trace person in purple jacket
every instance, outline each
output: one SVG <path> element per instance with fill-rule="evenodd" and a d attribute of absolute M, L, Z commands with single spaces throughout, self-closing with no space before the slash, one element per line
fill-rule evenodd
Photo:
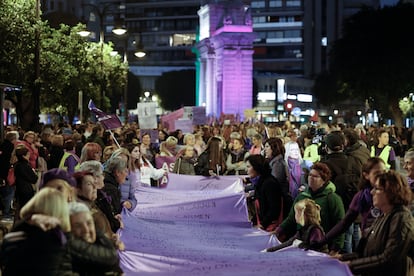
<path fill-rule="evenodd" d="M 361 231 L 368 229 L 376 217 L 380 215 L 379 209 L 373 207 L 371 191 L 376 180 L 377 175 L 386 171 L 386 164 L 380 157 L 372 157 L 363 165 L 362 172 L 362 176 L 360 184 L 360 190 L 356 193 L 351 202 L 348 210 L 344 218 L 337 224 L 326 234 L 324 239 L 319 242 L 319 245 L 324 244 L 329 242 L 342 233 L 346 231 L 352 223 L 356 220 L 359 215 L 361 215 Z"/>

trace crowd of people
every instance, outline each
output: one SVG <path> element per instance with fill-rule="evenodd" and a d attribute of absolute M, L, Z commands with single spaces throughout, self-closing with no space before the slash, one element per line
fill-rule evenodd
<path fill-rule="evenodd" d="M 0 265 L 5 275 L 34 274 L 60 274 L 101 275 L 105 273 L 122 274 L 116 251 L 126 248 L 116 231 L 124 227 L 121 216 L 123 208 L 133 210 L 139 203 L 134 196 L 139 186 L 162 188 L 169 173 L 215 177 L 226 175 L 237 175 L 243 180 L 251 225 L 275 236 L 283 243 L 263 251 L 275 252 L 292 245 L 327 253 L 348 264 L 352 272 L 364 275 L 396 273 L 398 266 L 398 275 L 409 275 L 414 272 L 412 260 L 414 253 L 414 228 L 412 194 L 414 187 L 414 153 L 409 135 L 391 126 L 381 128 L 357 126 L 304 124 L 299 127 L 287 122 L 283 125 L 265 125 L 261 123 L 246 123 L 217 126 L 195 126 L 193 133 L 184 133 L 180 130 L 170 132 L 161 127 L 157 130 L 140 130 L 135 122 L 113 131 L 105 131 L 100 124 L 90 122 L 84 125 L 70 125 L 44 126 L 40 133 L 9 127 L 0 148 L 0 189 L 2 220 L 13 221 L 13 229 L 3 239 L 0 255 Z M 19 260 L 29 258 L 31 266 L 19 266 Z M 404 176 L 400 174 L 401 162 L 406 172 Z M 39 259 L 46 256 L 49 260 L 46 264 Z"/>

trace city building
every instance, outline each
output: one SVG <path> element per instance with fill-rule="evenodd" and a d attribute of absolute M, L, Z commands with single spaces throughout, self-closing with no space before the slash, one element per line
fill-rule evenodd
<path fill-rule="evenodd" d="M 364 6 L 378 8 L 383 1 L 375 0 L 265 0 L 232 1 L 250 5 L 254 35 L 253 73 L 255 92 L 257 92 L 259 111 L 272 116 L 286 116 L 286 103 L 291 103 L 297 114 L 309 114 L 316 106 L 311 92 L 314 76 L 327 69 L 329 62 L 329 51 L 333 44 L 340 36 L 344 19 L 357 12 Z M 199 17 L 198 13 L 203 6 L 209 3 L 227 2 L 218 0 L 211 1 L 195 0 L 120 0 L 41 0 L 44 13 L 63 12 L 74 14 L 80 19 L 87 19 L 89 28 L 95 29 L 91 37 L 97 41 L 102 27 L 97 11 L 91 5 L 100 7 L 100 12 L 107 5 L 103 19 L 105 41 L 113 41 L 116 46 L 123 45 L 111 32 L 118 18 L 122 19 L 128 31 L 128 44 L 127 48 L 130 71 L 139 77 L 144 91 L 154 91 L 155 81 L 165 71 L 195 68 L 196 56 L 194 52 L 194 46 L 198 38 Z M 143 59 L 136 59 L 133 54 L 137 45 L 143 45 L 147 54 Z"/>

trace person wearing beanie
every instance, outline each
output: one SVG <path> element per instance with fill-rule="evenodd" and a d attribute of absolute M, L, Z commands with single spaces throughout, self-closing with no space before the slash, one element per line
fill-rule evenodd
<path fill-rule="evenodd" d="M 68 202 L 74 201 L 76 197 L 75 189 L 76 187 L 76 181 L 66 170 L 55 168 L 47 171 L 43 174 L 42 179 L 39 186 L 39 190 L 45 187 L 51 187 L 61 191 L 64 195 Z"/>
<path fill-rule="evenodd" d="M 325 136 L 325 149 L 327 153 L 324 157 L 321 162 L 325 163 L 329 168 L 331 172 L 331 177 L 330 179 L 336 188 L 336 192 L 342 199 L 345 211 L 347 211 L 353 198 L 358 191 L 357 187 L 361 176 L 361 165 L 355 157 L 346 155 L 344 151 L 345 143 L 345 135 L 340 131 L 334 131 Z M 348 253 L 352 252 L 352 247 L 353 235 L 355 239 L 359 239 L 359 235 L 354 229 L 354 224 L 352 224 L 346 233 L 344 246 L 343 250 Z"/>

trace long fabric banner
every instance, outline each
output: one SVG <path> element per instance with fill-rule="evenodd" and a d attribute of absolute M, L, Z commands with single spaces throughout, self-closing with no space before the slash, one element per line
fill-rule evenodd
<path fill-rule="evenodd" d="M 149 188 L 141 187 L 136 193 L 138 205 L 132 212 L 124 211 L 123 216 L 125 227 L 120 231 L 120 235 L 126 246 L 126 250 L 120 253 L 121 265 L 126 275 L 266 275 L 339 275 L 352 275 L 346 265 L 324 254 L 311 251 L 306 251 L 296 248 L 289 248 L 273 253 L 260 253 L 262 249 L 275 245 L 276 241 L 268 233 L 251 227 L 248 221 L 246 203 L 240 179 L 235 177 L 205 178 L 206 177 L 173 175 L 166 189 Z"/>

